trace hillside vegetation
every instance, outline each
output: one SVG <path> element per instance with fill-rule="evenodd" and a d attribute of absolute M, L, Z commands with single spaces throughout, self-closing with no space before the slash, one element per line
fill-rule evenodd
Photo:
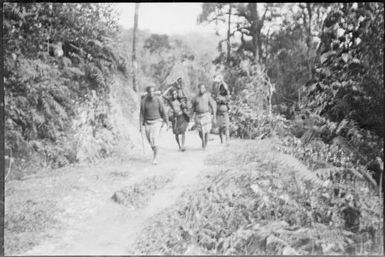
<path fill-rule="evenodd" d="M 4 36 L 5 44 L 4 65 L 6 150 L 7 154 L 7 179 L 13 179 L 36 173 L 43 168 L 56 168 L 79 162 L 91 162 L 113 155 L 117 155 L 123 158 L 140 146 L 138 124 L 138 97 L 132 89 L 132 76 L 131 55 L 132 31 L 118 27 L 110 4 L 66 3 L 61 4 L 41 3 L 4 3 Z M 197 82 L 209 83 L 212 56 L 215 55 L 215 37 L 207 40 L 204 35 L 168 36 L 139 31 L 137 36 L 140 66 L 138 77 L 139 90 L 143 91 L 148 82 L 154 82 L 163 88 L 180 76 L 184 77 L 190 92 L 194 92 Z M 197 40 L 205 47 L 201 49 L 192 47 Z"/>

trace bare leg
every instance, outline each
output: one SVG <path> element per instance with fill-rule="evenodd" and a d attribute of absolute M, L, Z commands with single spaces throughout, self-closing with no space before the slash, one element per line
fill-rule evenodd
<path fill-rule="evenodd" d="M 221 143 L 222 145 L 223 143 L 223 129 L 221 128 L 219 128 L 219 135 Z"/>
<path fill-rule="evenodd" d="M 181 147 L 179 139 L 179 135 L 177 134 L 175 134 L 175 138 L 177 142 L 179 149 L 181 149 Z"/>
<path fill-rule="evenodd" d="M 204 148 L 206 148 L 208 141 L 209 133 L 205 133 L 204 144 Z"/>
<path fill-rule="evenodd" d="M 182 151 L 185 151 L 185 133 L 183 133 L 182 136 L 181 140 L 182 142 Z"/>
<path fill-rule="evenodd" d="M 152 147 L 153 153 L 153 160 L 152 164 L 158 164 L 158 158 L 157 160 L 158 152 L 158 148 L 155 146 Z"/>
<path fill-rule="evenodd" d="M 203 149 L 205 146 L 205 141 L 203 136 L 203 132 L 201 131 L 199 131 L 199 137 L 201 138 L 202 144 Z"/>
<path fill-rule="evenodd" d="M 229 140 L 230 138 L 229 133 L 229 129 L 227 126 L 225 129 L 226 143 L 226 145 L 229 145 Z"/>

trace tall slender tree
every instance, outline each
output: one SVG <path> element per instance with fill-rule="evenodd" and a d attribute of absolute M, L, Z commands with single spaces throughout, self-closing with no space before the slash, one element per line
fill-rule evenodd
<path fill-rule="evenodd" d="M 197 23 L 214 23 L 219 26 L 219 22 L 225 24 L 227 20 L 227 34 L 226 38 L 222 39 L 218 42 L 218 49 L 222 54 L 222 42 L 226 42 L 227 47 L 226 52 L 226 56 L 223 52 L 223 63 L 226 63 L 226 65 L 230 65 L 231 51 L 231 37 L 234 36 L 234 32 L 231 30 L 232 20 L 231 18 L 233 14 L 233 8 L 236 6 L 232 3 L 203 3 L 202 6 L 202 13 L 198 16 Z"/>
<path fill-rule="evenodd" d="M 132 56 L 133 74 L 133 88 L 136 93 L 138 90 L 136 82 L 137 65 L 136 54 L 136 36 L 138 25 L 138 17 L 139 7 L 139 3 L 135 3 L 135 7 L 134 24 L 133 34 L 132 49 Z"/>
<path fill-rule="evenodd" d="M 312 69 L 313 65 L 313 61 L 314 57 L 312 53 L 313 46 L 314 40 L 313 42 L 313 37 L 317 36 L 313 31 L 319 31 L 321 28 L 323 12 L 327 11 L 326 10 L 327 4 L 313 3 L 303 3 L 297 4 L 300 10 L 299 14 L 302 20 L 303 28 L 305 36 L 305 40 L 307 48 L 307 54 L 308 78 L 310 81 L 313 77 Z"/>
<path fill-rule="evenodd" d="M 232 6 L 230 2 L 229 7 L 228 18 L 227 35 L 227 55 L 226 62 L 228 66 L 230 64 L 231 50 L 231 42 L 230 44 L 231 36 L 231 24 Z"/>

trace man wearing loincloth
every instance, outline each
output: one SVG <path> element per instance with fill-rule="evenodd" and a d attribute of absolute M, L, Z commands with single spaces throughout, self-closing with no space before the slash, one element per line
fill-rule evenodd
<path fill-rule="evenodd" d="M 213 114 L 214 124 L 216 120 L 216 106 L 215 102 L 212 98 L 208 92 L 206 92 L 206 88 L 204 84 L 199 84 L 198 86 L 199 92 L 197 96 L 193 99 L 192 104 L 193 114 L 195 114 L 195 119 L 197 130 L 198 128 L 199 135 L 202 141 L 202 146 L 204 150 L 207 146 L 209 134 L 212 126 L 212 120 L 210 112 L 210 108 Z"/>
<path fill-rule="evenodd" d="M 186 116 L 183 111 L 183 107 L 182 103 L 178 99 L 178 95 L 177 90 L 173 89 L 171 91 L 171 97 L 172 97 L 169 101 L 169 102 L 171 109 L 171 115 L 168 116 L 172 119 L 173 134 L 174 133 L 178 146 L 180 151 L 185 151 L 185 135 L 188 125 L 189 122 L 187 117 Z M 181 141 L 180 139 L 181 136 Z"/>
<path fill-rule="evenodd" d="M 224 82 L 222 77 L 217 77 L 214 81 L 217 86 L 216 87 L 217 89 L 215 93 L 215 100 L 217 104 L 218 108 L 217 109 L 217 126 L 219 130 L 219 134 L 221 143 L 223 144 L 224 143 L 223 136 L 224 133 L 225 137 L 226 145 L 230 144 L 229 143 L 229 122 L 230 124 L 229 117 L 229 105 L 230 95 L 228 87 L 226 83 Z"/>
<path fill-rule="evenodd" d="M 146 127 L 145 128 L 145 133 L 148 141 L 153 151 L 153 160 L 152 164 L 158 164 L 158 140 L 163 121 L 168 125 L 167 115 L 161 98 L 155 95 L 155 90 L 153 85 L 151 85 L 146 88 L 147 94 L 141 102 L 140 115 L 140 129 L 142 133 L 142 126 Z"/>

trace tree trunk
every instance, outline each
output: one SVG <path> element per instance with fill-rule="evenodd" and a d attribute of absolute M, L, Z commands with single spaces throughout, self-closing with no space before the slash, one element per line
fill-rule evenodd
<path fill-rule="evenodd" d="M 231 51 L 231 46 L 230 42 L 231 30 L 231 19 L 232 7 L 230 3 L 229 5 L 228 22 L 227 39 L 227 58 L 226 62 L 228 67 L 230 63 Z"/>
<path fill-rule="evenodd" d="M 262 43 L 261 32 L 264 22 L 265 17 L 267 10 L 266 8 L 264 15 L 260 18 L 258 12 L 258 6 L 256 2 L 254 2 L 249 4 L 250 16 L 250 18 L 251 30 L 250 30 L 252 38 L 253 52 L 254 62 L 256 63 L 260 62 L 262 55 Z"/>
<path fill-rule="evenodd" d="M 307 48 L 308 66 L 309 80 L 313 79 L 312 78 L 312 61 L 311 56 L 312 38 L 312 33 L 311 29 L 312 21 L 312 10 L 311 3 L 307 2 L 309 3 L 306 3 L 306 7 L 308 15 L 308 25 L 306 29 L 307 29 L 307 44 L 308 50 Z"/>
<path fill-rule="evenodd" d="M 274 91 L 274 90 L 271 83 L 270 82 L 269 89 L 269 104 L 268 102 L 269 106 L 269 117 L 273 116 L 272 115 L 272 95 Z"/>
<path fill-rule="evenodd" d="M 261 34 L 261 30 L 258 26 L 258 28 L 256 32 L 257 43 L 256 60 L 259 61 L 261 60 L 262 54 L 262 41 Z"/>
<path fill-rule="evenodd" d="M 257 31 L 258 16 L 257 7 L 257 3 L 255 2 L 251 3 L 249 3 L 250 16 L 251 20 L 251 31 L 253 51 L 254 62 L 258 63 L 259 57 Z"/>
<path fill-rule="evenodd" d="M 133 74 L 133 89 L 136 93 L 138 90 L 136 80 L 137 67 L 136 52 L 136 36 L 138 24 L 138 19 L 139 3 L 135 3 L 135 7 L 134 24 L 133 34 L 132 51 L 132 56 Z"/>

